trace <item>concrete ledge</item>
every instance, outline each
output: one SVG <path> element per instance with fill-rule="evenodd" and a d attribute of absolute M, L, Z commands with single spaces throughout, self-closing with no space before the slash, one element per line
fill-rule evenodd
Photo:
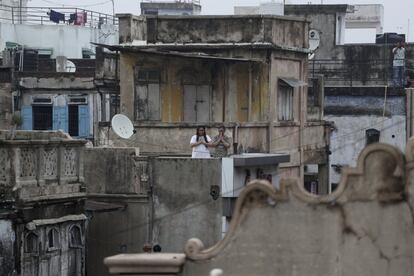
<path fill-rule="evenodd" d="M 121 254 L 105 258 L 103 263 L 109 268 L 109 272 L 113 274 L 117 273 L 121 274 L 125 273 L 126 274 L 130 273 L 137 274 L 147 274 L 172 273 L 176 273 L 180 272 L 181 268 L 184 263 L 186 258 L 185 254 L 177 253 L 144 253 L 140 254 Z"/>

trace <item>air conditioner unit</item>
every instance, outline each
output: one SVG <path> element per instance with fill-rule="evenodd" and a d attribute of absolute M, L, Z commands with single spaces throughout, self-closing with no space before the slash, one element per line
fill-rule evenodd
<path fill-rule="evenodd" d="M 279 182 L 278 171 L 279 163 L 288 162 L 290 161 L 290 154 L 277 154 L 255 153 L 245 153 L 247 154 L 235 155 L 228 158 L 222 158 L 222 187 L 221 192 L 223 198 L 228 197 L 238 197 L 244 186 L 249 182 L 255 179 L 261 179 L 268 180 L 274 187 L 279 187 Z"/>

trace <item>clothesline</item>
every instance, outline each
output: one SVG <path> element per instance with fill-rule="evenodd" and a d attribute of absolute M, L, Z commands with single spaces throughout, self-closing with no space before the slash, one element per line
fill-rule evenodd
<path fill-rule="evenodd" d="M 73 13 L 69 15 L 69 19 L 67 21 L 65 14 L 52 10 L 51 9 L 48 13 L 50 21 L 55 22 L 53 23 L 67 22 L 74 25 L 84 26 L 87 21 L 87 13 L 85 12 L 79 12 Z"/>

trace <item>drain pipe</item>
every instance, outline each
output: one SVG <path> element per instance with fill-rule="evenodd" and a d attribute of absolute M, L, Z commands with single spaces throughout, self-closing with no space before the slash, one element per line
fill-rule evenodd
<path fill-rule="evenodd" d="M 233 154 L 237 154 L 238 152 L 238 127 L 239 127 L 238 123 L 236 123 L 234 128 L 233 131 Z"/>

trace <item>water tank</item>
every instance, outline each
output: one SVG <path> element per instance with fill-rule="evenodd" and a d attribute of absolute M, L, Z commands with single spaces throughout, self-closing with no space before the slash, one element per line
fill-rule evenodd
<path fill-rule="evenodd" d="M 405 34 L 389 33 L 385 33 L 383 34 L 377 34 L 376 37 L 376 44 L 395 44 L 399 42 L 405 42 Z"/>

